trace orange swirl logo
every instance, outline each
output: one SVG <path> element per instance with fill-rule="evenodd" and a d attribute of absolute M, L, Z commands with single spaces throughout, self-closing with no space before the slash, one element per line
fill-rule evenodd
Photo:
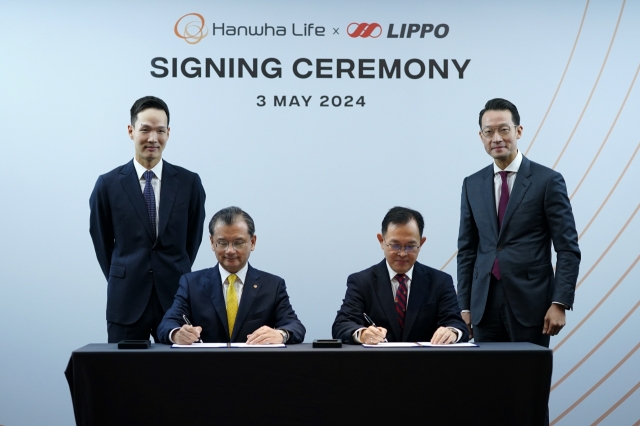
<path fill-rule="evenodd" d="M 190 13 L 181 17 L 176 23 L 174 27 L 174 32 L 178 37 L 183 39 L 190 44 L 197 44 L 208 35 L 208 29 L 205 25 L 205 21 L 203 16 L 197 13 Z M 181 22 L 188 17 L 194 17 L 198 20 L 192 20 L 181 25 Z"/>

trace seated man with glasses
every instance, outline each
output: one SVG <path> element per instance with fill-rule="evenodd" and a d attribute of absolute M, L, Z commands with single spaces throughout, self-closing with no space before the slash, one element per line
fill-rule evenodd
<path fill-rule="evenodd" d="M 416 261 L 421 247 L 427 238 L 423 236 L 424 221 L 420 212 L 402 207 L 394 207 L 384 216 L 381 233 L 376 236 L 386 257 L 383 261 L 363 271 L 348 276 L 346 294 L 332 327 L 333 338 L 340 339 L 345 343 L 360 344 L 377 344 L 381 342 L 422 342 L 429 341 L 434 344 L 447 344 L 468 341 L 467 328 L 461 317 L 451 276 Z"/>
<path fill-rule="evenodd" d="M 249 344 L 288 344 L 301 343 L 304 339 L 306 330 L 291 306 L 283 278 L 255 269 L 247 261 L 256 244 L 255 226 L 252 218 L 238 207 L 229 207 L 216 212 L 209 224 L 211 246 L 218 261 L 215 267 L 182 275 L 172 307 L 166 313 L 158 328 L 158 337 L 162 343 L 190 344 L 198 341 L 207 342 L 245 342 Z"/>

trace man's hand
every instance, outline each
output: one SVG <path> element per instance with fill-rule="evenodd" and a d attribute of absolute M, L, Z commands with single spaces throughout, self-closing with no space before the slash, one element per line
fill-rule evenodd
<path fill-rule="evenodd" d="M 258 329 L 252 333 L 247 336 L 247 344 L 283 344 L 283 336 L 278 330 L 271 328 L 267 326 L 263 326 Z"/>
<path fill-rule="evenodd" d="M 544 318 L 544 323 L 543 334 L 547 334 L 553 336 L 557 335 L 560 331 L 566 324 L 566 319 L 565 308 L 563 305 L 552 303 L 546 314 Z"/>
<path fill-rule="evenodd" d="M 455 343 L 457 339 L 457 333 L 453 331 L 446 327 L 439 327 L 434 334 L 431 339 L 430 344 L 448 344 Z"/>
<path fill-rule="evenodd" d="M 461 315 L 468 328 L 469 334 L 469 339 L 470 341 L 473 337 L 473 331 L 471 321 L 471 313 L 469 312 L 462 312 Z"/>
<path fill-rule="evenodd" d="M 175 344 L 189 345 L 199 340 L 202 329 L 200 326 L 196 327 L 185 324 L 179 329 L 173 333 L 172 340 Z"/>
<path fill-rule="evenodd" d="M 385 340 L 387 332 L 386 328 L 370 326 L 366 329 L 362 330 L 360 335 L 360 339 L 361 343 L 366 344 L 377 344 Z"/>

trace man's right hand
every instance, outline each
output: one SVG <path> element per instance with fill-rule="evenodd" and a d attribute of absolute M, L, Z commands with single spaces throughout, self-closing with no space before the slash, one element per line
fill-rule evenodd
<path fill-rule="evenodd" d="M 181 328 L 174 332 L 171 340 L 176 344 L 189 345 L 199 340 L 202 329 L 201 327 L 197 326 L 196 327 L 184 324 Z"/>
<path fill-rule="evenodd" d="M 468 328 L 469 334 L 469 340 L 473 338 L 473 331 L 471 321 L 471 313 L 469 312 L 462 312 L 461 315 Z"/>
<path fill-rule="evenodd" d="M 360 335 L 360 339 L 361 343 L 366 344 L 377 344 L 385 340 L 387 332 L 386 328 L 370 326 L 368 328 L 363 330 Z"/>

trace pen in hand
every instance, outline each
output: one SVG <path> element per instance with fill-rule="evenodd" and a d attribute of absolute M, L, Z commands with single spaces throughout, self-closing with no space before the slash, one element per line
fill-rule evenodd
<path fill-rule="evenodd" d="M 183 314 L 183 318 L 186 324 L 186 325 L 193 326 L 189 320 L 186 316 L 186 315 Z M 200 337 L 198 340 L 199 343 L 203 343 L 202 339 Z"/>
<path fill-rule="evenodd" d="M 372 321 L 372 320 L 367 314 L 363 312 L 363 315 L 366 321 L 372 326 L 377 328 L 376 324 Z M 383 341 L 383 342 L 388 343 L 388 341 L 385 337 Z"/>

